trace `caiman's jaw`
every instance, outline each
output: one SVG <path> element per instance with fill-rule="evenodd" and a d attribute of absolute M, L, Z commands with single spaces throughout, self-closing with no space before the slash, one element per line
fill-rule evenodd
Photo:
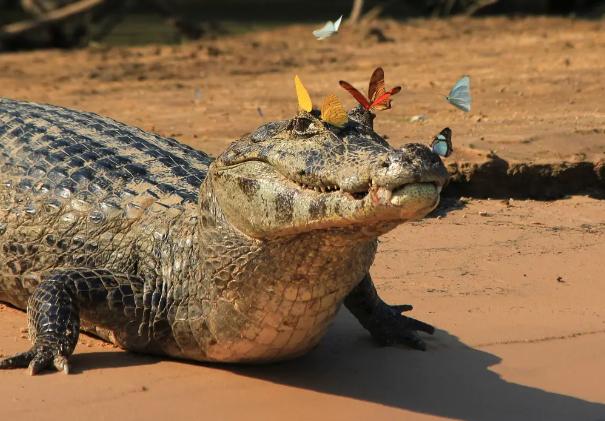
<path fill-rule="evenodd" d="M 261 239 L 272 238 L 317 230 L 346 229 L 362 233 L 367 237 L 375 237 L 406 221 L 422 218 L 438 205 L 440 192 L 447 179 L 447 173 L 439 158 L 424 145 L 410 144 L 398 150 L 392 148 L 369 128 L 357 125 L 352 129 L 336 134 L 327 128 L 302 139 L 283 139 L 284 134 L 292 136 L 287 130 L 271 133 L 271 139 L 265 146 L 251 142 L 233 146 L 211 166 L 207 180 L 221 209 L 231 224 L 249 236 Z"/>
<path fill-rule="evenodd" d="M 335 184 L 331 185 L 308 185 L 301 183 L 297 183 L 300 190 L 303 190 L 298 194 L 309 194 L 311 200 L 329 201 L 333 199 L 352 202 L 353 206 L 360 206 L 365 209 L 372 210 L 372 214 L 384 213 L 389 214 L 382 216 L 399 215 L 403 220 L 420 219 L 437 206 L 439 199 L 439 195 L 443 186 L 441 182 L 433 180 L 424 182 L 421 180 L 387 186 L 377 184 L 374 180 L 370 181 L 359 187 L 351 189 L 345 188 Z"/>
<path fill-rule="evenodd" d="M 437 206 L 442 185 L 435 182 L 417 182 L 400 185 L 393 189 L 369 185 L 366 191 L 348 192 L 334 186 L 318 187 L 304 186 L 286 178 L 268 164 L 258 161 L 247 161 L 234 167 L 212 170 L 211 179 L 214 193 L 223 211 L 231 223 L 246 234 L 256 238 L 268 238 L 294 234 L 312 230 L 338 228 L 364 228 L 368 234 L 376 236 L 402 222 L 421 218 Z"/>

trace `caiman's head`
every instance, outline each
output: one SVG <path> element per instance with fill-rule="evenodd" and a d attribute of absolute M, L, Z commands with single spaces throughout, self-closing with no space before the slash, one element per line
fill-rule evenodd
<path fill-rule="evenodd" d="M 351 112 L 348 124 L 341 129 L 330 126 L 313 114 L 302 111 L 292 120 L 269 123 L 232 144 L 210 167 L 207 181 L 221 210 L 231 224 L 249 236 L 260 239 L 273 238 L 317 230 L 353 230 L 367 237 L 375 237 L 406 221 L 422 218 L 437 206 L 440 192 L 447 179 L 447 172 L 440 158 L 428 146 L 413 143 L 396 150 L 372 130 L 372 114 L 357 108 Z"/>

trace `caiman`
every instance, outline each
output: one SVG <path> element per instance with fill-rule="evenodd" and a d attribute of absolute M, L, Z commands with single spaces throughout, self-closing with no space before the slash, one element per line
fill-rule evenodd
<path fill-rule="evenodd" d="M 420 219 L 436 207 L 448 175 L 440 157 L 424 144 L 412 143 L 396 149 L 373 130 L 373 113 L 358 107 L 349 112 L 349 123 L 341 130 L 322 121 L 316 112 L 299 111 L 291 120 L 269 122 L 234 142 L 216 159 L 180 143 L 91 113 L 0 98 L 0 301 L 27 311 L 32 349 L 0 361 L 0 368 L 27 368 L 31 375 L 51 367 L 69 373 L 69 360 L 82 329 L 128 350 L 200 361 L 257 363 L 294 358 L 314 348 L 343 303 L 380 344 L 405 344 L 418 349 L 426 349 L 419 332 L 433 333 L 433 326 L 403 315 L 410 305 L 389 305 L 380 298 L 368 273 L 377 249 L 377 238 L 405 221 Z"/>

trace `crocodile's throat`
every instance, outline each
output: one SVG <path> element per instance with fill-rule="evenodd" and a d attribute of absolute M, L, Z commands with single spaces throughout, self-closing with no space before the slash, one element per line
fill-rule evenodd
<path fill-rule="evenodd" d="M 317 231 L 269 240 L 258 240 L 244 236 L 228 222 L 211 195 L 203 192 L 202 214 L 212 214 L 214 218 L 201 220 L 199 231 L 203 267 L 200 294 L 207 299 L 208 306 L 203 308 L 205 322 L 198 327 L 201 331 L 194 336 L 208 339 L 197 345 L 181 344 L 182 356 L 187 357 L 189 352 L 199 355 L 201 349 L 206 360 L 240 362 L 281 360 L 295 357 L 304 353 L 317 344 L 337 312 L 343 299 L 368 271 L 376 252 L 376 240 L 356 239 L 342 231 Z M 230 245 L 228 253 L 224 247 L 225 242 Z"/>

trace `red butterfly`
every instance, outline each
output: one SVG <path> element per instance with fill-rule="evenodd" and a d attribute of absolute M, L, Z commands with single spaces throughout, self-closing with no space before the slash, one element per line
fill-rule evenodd
<path fill-rule="evenodd" d="M 379 110 L 391 109 L 391 97 L 401 91 L 401 86 L 396 86 L 389 91 L 385 91 L 384 72 L 382 68 L 378 67 L 374 71 L 370 79 L 367 98 L 358 90 L 349 83 L 342 80 L 338 83 L 351 94 L 366 110 L 374 109 Z"/>

